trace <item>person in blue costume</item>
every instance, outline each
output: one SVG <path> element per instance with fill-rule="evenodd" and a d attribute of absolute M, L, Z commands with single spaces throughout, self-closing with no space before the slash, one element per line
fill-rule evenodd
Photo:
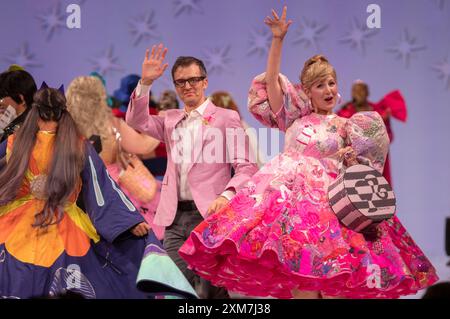
<path fill-rule="evenodd" d="M 66 101 L 63 92 L 45 86 L 35 94 L 29 115 L 19 130 L 0 145 L 0 298 L 25 298 L 58 296 L 68 291 L 78 294 L 85 298 L 149 298 L 157 295 L 196 298 L 195 292 L 163 249 L 161 244 L 134 206 L 110 177 L 102 161 L 90 143 L 82 137 L 66 107 Z M 85 212 L 76 205 L 77 197 L 82 195 L 85 206 Z M 138 283 L 145 288 L 145 292 L 138 288 Z"/>

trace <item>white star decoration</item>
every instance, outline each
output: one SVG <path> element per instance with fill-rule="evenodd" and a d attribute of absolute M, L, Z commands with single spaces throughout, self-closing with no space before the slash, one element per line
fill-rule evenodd
<path fill-rule="evenodd" d="M 41 27 L 47 34 L 47 41 L 51 39 L 54 33 L 60 29 L 66 28 L 66 23 L 65 19 L 66 19 L 65 15 L 61 11 L 61 5 L 59 1 L 56 5 L 51 8 L 46 12 L 37 17 L 41 22 Z"/>
<path fill-rule="evenodd" d="M 114 52 L 113 46 L 111 46 L 107 49 L 106 49 L 102 55 L 94 59 L 90 59 L 94 67 L 94 70 L 98 72 L 100 75 L 104 76 L 108 73 L 112 71 L 121 71 L 123 70 L 121 66 L 117 63 L 118 58 L 114 56 Z"/>
<path fill-rule="evenodd" d="M 189 14 L 194 11 L 196 11 L 200 13 L 204 13 L 202 9 L 199 5 L 200 0 L 176 0 L 174 1 L 175 7 L 175 17 L 177 17 L 181 14 L 185 12 L 189 13 Z"/>
<path fill-rule="evenodd" d="M 219 48 L 214 48 L 206 51 L 205 56 L 205 61 L 207 65 L 207 69 L 209 73 L 213 73 L 216 72 L 220 73 L 226 69 L 229 68 L 229 63 L 231 60 L 228 56 L 230 50 L 230 46 L 225 46 L 227 47 Z"/>
<path fill-rule="evenodd" d="M 448 57 L 445 60 L 440 63 L 436 64 L 432 66 L 432 69 L 438 72 L 438 77 L 444 81 L 446 89 L 450 89 L 450 65 Z"/>
<path fill-rule="evenodd" d="M 257 29 L 253 31 L 252 31 L 250 35 L 250 48 L 247 53 L 248 55 L 259 54 L 259 56 L 261 56 L 265 55 L 267 51 L 270 44 L 271 36 L 268 30 L 266 29 Z"/>
<path fill-rule="evenodd" d="M 423 45 L 417 45 L 415 37 L 411 37 L 407 29 L 405 29 L 401 37 L 400 42 L 396 46 L 392 47 L 387 50 L 389 52 L 395 53 L 397 58 L 402 59 L 408 69 L 410 62 L 410 60 L 414 53 L 425 49 L 426 47 Z"/>
<path fill-rule="evenodd" d="M 295 38 L 293 41 L 294 44 L 300 44 L 304 43 L 305 47 L 307 48 L 312 45 L 314 45 L 316 49 L 319 49 L 318 42 L 321 33 L 328 28 L 328 25 L 320 24 L 315 21 L 309 21 L 304 17 L 301 23 L 300 21 L 300 25 L 297 30 Z"/>
<path fill-rule="evenodd" d="M 364 55 L 365 53 L 366 43 L 369 37 L 371 37 L 377 33 L 377 31 L 372 29 L 368 29 L 366 25 L 361 23 L 355 18 L 354 18 L 351 25 L 351 29 L 345 36 L 340 39 L 340 42 L 345 43 L 349 43 L 351 48 L 355 49 L 360 52 Z"/>
<path fill-rule="evenodd" d="M 154 11 L 152 11 L 143 16 L 138 17 L 130 22 L 130 33 L 135 37 L 134 42 L 134 46 L 138 45 L 142 40 L 148 40 L 151 38 L 158 39 L 159 37 L 155 30 L 157 25 L 154 22 Z"/>
<path fill-rule="evenodd" d="M 27 43 L 24 43 L 16 52 L 8 57 L 6 57 L 6 61 L 11 64 L 16 64 L 26 69 L 36 67 L 40 67 L 41 65 L 34 60 L 35 55 L 33 53 L 29 52 L 28 45 Z"/>

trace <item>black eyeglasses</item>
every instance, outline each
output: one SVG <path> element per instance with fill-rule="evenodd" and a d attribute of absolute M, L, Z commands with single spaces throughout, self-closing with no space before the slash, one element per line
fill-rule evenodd
<path fill-rule="evenodd" d="M 194 86 L 198 84 L 198 83 L 206 78 L 206 76 L 201 76 L 199 77 L 193 77 L 186 79 L 180 79 L 176 80 L 173 82 L 176 87 L 181 88 L 185 87 L 186 83 L 189 82 L 190 86 Z"/>

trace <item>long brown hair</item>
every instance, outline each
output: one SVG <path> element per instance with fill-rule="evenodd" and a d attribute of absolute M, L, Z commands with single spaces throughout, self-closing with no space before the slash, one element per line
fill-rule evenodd
<path fill-rule="evenodd" d="M 4 205 L 15 199 L 24 178 L 36 140 L 39 129 L 38 122 L 39 118 L 45 122 L 52 121 L 58 122 L 52 159 L 49 169 L 45 187 L 46 203 L 42 211 L 36 213 L 34 226 L 43 228 L 59 222 L 63 217 L 63 206 L 77 185 L 84 162 L 85 154 L 83 140 L 72 117 L 66 109 L 66 100 L 64 94 L 56 89 L 44 88 L 35 93 L 31 109 L 24 123 L 16 134 L 10 159 L 0 174 L 0 205 Z"/>

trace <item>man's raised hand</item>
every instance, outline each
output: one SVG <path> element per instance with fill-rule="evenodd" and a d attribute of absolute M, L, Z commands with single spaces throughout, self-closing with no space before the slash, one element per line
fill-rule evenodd
<path fill-rule="evenodd" d="M 164 73 L 168 66 L 168 64 L 164 62 L 165 56 L 167 52 L 167 47 L 166 49 L 162 43 L 157 46 L 152 46 L 151 54 L 149 49 L 147 49 L 144 60 L 142 65 L 141 84 L 146 85 L 150 85 Z"/>

